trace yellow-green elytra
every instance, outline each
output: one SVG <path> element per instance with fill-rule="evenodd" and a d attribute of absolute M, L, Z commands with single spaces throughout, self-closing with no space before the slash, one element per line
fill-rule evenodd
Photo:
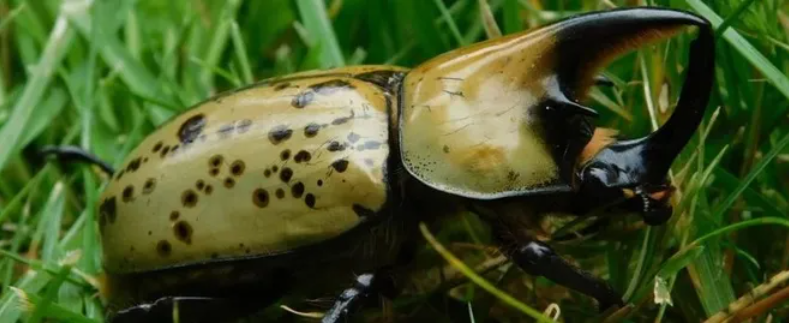
<path fill-rule="evenodd" d="M 180 297 L 198 298 L 192 301 L 196 314 L 215 315 L 208 302 L 254 303 L 298 286 L 305 291 L 322 289 L 314 282 L 333 282 L 356 273 L 359 277 L 326 314 L 325 321 L 338 321 L 358 295 L 369 295 L 376 272 L 402 261 L 419 221 L 466 208 L 488 219 L 503 252 L 525 271 L 545 277 L 595 298 L 602 307 L 622 304 L 621 296 L 605 283 L 571 266 L 540 240 L 551 236 L 532 227 L 551 217 L 582 217 L 599 210 L 636 212 L 650 225 L 665 223 L 671 215 L 671 186 L 665 179 L 672 162 L 690 139 L 703 117 L 713 80 L 714 44 L 710 23 L 695 15 L 679 11 L 650 8 L 594 13 L 571 18 L 536 30 L 490 40 L 446 53 L 410 70 L 392 66 L 361 66 L 300 73 L 268 80 L 209 98 L 163 125 L 139 144 L 112 178 L 98 205 L 107 282 L 103 287 L 112 311 L 124 320 L 143 319 L 152 310 L 165 315 Z M 615 131 L 594 127 L 595 111 L 581 104 L 601 67 L 621 53 L 680 32 L 685 25 L 698 27 L 698 36 L 691 45 L 686 79 L 673 116 L 657 131 L 637 140 L 617 140 Z M 239 295 L 234 299 L 227 296 L 228 289 Z"/>
<path fill-rule="evenodd" d="M 386 201 L 386 162 L 390 153 L 389 126 L 398 98 L 389 88 L 404 72 L 402 68 L 383 66 L 363 66 L 297 75 L 215 97 L 174 118 L 145 139 L 129 156 L 124 168 L 112 180 L 101 198 L 100 220 L 104 249 L 104 265 L 108 272 L 119 273 L 136 272 L 202 262 L 209 259 L 277 254 L 334 237 L 354 227 L 362 218 L 373 215 Z"/>

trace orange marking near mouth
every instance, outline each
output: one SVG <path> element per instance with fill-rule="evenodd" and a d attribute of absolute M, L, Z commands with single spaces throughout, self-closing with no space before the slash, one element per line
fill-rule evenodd
<path fill-rule="evenodd" d="M 584 165 L 597 155 L 602 150 L 616 141 L 616 137 L 619 131 L 613 129 L 603 128 L 596 128 L 592 138 L 582 151 L 579 159 L 580 165 Z"/>

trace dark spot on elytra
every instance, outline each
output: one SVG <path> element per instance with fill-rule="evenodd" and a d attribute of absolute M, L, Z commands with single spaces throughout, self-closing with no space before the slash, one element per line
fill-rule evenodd
<path fill-rule="evenodd" d="M 181 198 L 183 206 L 188 208 L 192 208 L 193 207 L 197 204 L 198 200 L 198 196 L 196 192 L 190 189 L 185 191 L 184 191 Z"/>
<path fill-rule="evenodd" d="M 271 173 L 272 172 L 268 169 L 265 169 L 264 171 L 264 175 L 266 178 L 270 177 Z"/>
<path fill-rule="evenodd" d="M 178 136 L 181 143 L 188 144 L 193 142 L 201 133 L 206 123 L 205 115 L 201 114 L 196 115 L 191 117 L 184 122 L 181 126 L 178 132 Z"/>
<path fill-rule="evenodd" d="M 375 217 L 375 213 L 374 211 L 363 206 L 358 204 L 353 204 L 352 208 L 355 213 L 361 218 Z"/>
<path fill-rule="evenodd" d="M 284 167 L 280 173 L 280 179 L 284 182 L 286 183 L 290 181 L 293 175 L 293 170 L 287 167 Z"/>
<path fill-rule="evenodd" d="M 250 128 L 253 122 L 249 119 L 244 119 L 237 122 L 236 127 L 237 131 L 241 134 L 247 132 Z"/>
<path fill-rule="evenodd" d="M 151 178 L 149 178 L 144 184 L 142 193 L 146 195 L 154 191 L 156 184 L 156 183 L 155 179 Z"/>
<path fill-rule="evenodd" d="M 518 179 L 520 175 L 520 174 L 514 171 L 510 170 L 508 173 L 507 178 L 509 181 L 514 181 Z"/>
<path fill-rule="evenodd" d="M 337 118 L 332 121 L 331 124 L 334 125 L 340 125 L 345 123 L 354 118 L 355 114 L 355 113 L 352 109 L 351 112 L 350 116 Z"/>
<path fill-rule="evenodd" d="M 162 149 L 163 145 L 164 144 L 160 141 L 155 144 L 152 150 L 153 153 L 157 153 L 158 152 Z"/>
<path fill-rule="evenodd" d="M 289 159 L 291 153 L 289 149 L 285 149 L 280 153 L 280 157 L 282 161 L 285 161 Z"/>
<path fill-rule="evenodd" d="M 270 131 L 268 135 L 269 140 L 275 145 L 287 140 L 291 137 L 293 131 L 286 126 L 282 125 L 277 126 Z"/>
<path fill-rule="evenodd" d="M 134 172 L 138 170 L 140 166 L 141 162 L 141 160 L 139 157 L 129 162 L 131 163 L 129 163 L 127 166 L 126 171 L 129 172 Z"/>
<path fill-rule="evenodd" d="M 221 155 L 213 155 L 209 160 L 209 166 L 212 167 L 216 168 L 220 166 L 222 164 L 223 160 L 223 156 Z"/>
<path fill-rule="evenodd" d="M 314 100 L 315 94 L 313 91 L 308 89 L 308 90 L 303 91 L 301 92 L 292 99 L 291 104 L 294 108 L 296 108 L 300 109 L 305 107 L 309 104 Z"/>
<path fill-rule="evenodd" d="M 278 172 L 279 169 L 278 166 L 274 165 L 276 166 L 272 166 L 272 172 L 274 173 Z"/>
<path fill-rule="evenodd" d="M 340 159 L 333 162 L 331 165 L 335 170 L 341 173 L 347 170 L 347 169 L 349 162 L 349 161 L 344 159 Z"/>
<path fill-rule="evenodd" d="M 225 179 L 224 182 L 223 181 L 225 187 L 229 189 L 234 187 L 235 183 L 235 180 L 229 177 Z"/>
<path fill-rule="evenodd" d="M 180 212 L 176 211 L 172 211 L 169 217 L 170 220 L 173 221 L 177 221 L 180 216 Z"/>
<path fill-rule="evenodd" d="M 353 132 L 351 132 L 347 137 L 347 140 L 348 138 L 349 142 L 354 143 L 358 141 L 361 137 L 357 134 Z"/>
<path fill-rule="evenodd" d="M 205 182 L 202 180 L 197 180 L 196 184 L 196 188 L 199 190 L 203 190 L 205 186 Z"/>
<path fill-rule="evenodd" d="M 147 163 L 149 160 L 149 158 L 148 157 L 144 157 L 143 159 L 143 163 Z"/>
<path fill-rule="evenodd" d="M 173 228 L 175 236 L 179 240 L 187 244 L 191 244 L 192 240 L 192 236 L 193 230 L 192 226 L 187 222 L 183 220 L 176 222 Z"/>
<path fill-rule="evenodd" d="M 357 146 L 357 150 L 373 150 L 378 149 L 381 147 L 382 143 L 375 141 L 368 141 L 363 144 L 361 144 Z"/>
<path fill-rule="evenodd" d="M 180 148 L 179 144 L 177 144 L 173 146 L 171 151 L 174 153 Z"/>
<path fill-rule="evenodd" d="M 313 194 L 309 193 L 305 195 L 305 204 L 310 208 L 314 208 L 316 202 L 316 198 Z"/>
<path fill-rule="evenodd" d="M 235 128 L 235 126 L 231 124 L 227 124 L 222 126 L 218 129 L 219 137 L 225 139 L 229 137 Z"/>
<path fill-rule="evenodd" d="M 234 176 L 238 176 L 242 175 L 245 169 L 245 163 L 241 160 L 238 160 L 234 161 L 230 168 L 231 172 Z"/>
<path fill-rule="evenodd" d="M 300 150 L 294 157 L 294 161 L 297 163 L 305 162 L 309 162 L 311 159 L 311 154 L 308 152 L 304 150 Z"/>
<path fill-rule="evenodd" d="M 116 199 L 114 196 L 103 201 L 99 208 L 99 213 L 101 218 L 106 218 L 107 222 L 111 224 L 115 222 L 117 215 L 117 208 Z"/>
<path fill-rule="evenodd" d="M 288 82 L 283 82 L 285 83 L 280 83 L 275 86 L 274 89 L 276 91 L 280 91 L 289 87 L 290 85 L 290 83 Z"/>
<path fill-rule="evenodd" d="M 169 145 L 167 146 L 165 146 L 162 150 L 160 156 L 163 158 L 169 153 L 170 149 L 171 149 Z"/>
<path fill-rule="evenodd" d="M 443 148 L 443 152 L 445 153 L 449 153 L 450 151 L 449 147 L 446 145 L 444 145 Z"/>
<path fill-rule="evenodd" d="M 294 198 L 301 198 L 305 190 L 305 186 L 302 182 L 298 182 L 291 187 L 291 192 Z"/>
<path fill-rule="evenodd" d="M 129 202 L 133 200 L 134 193 L 134 189 L 132 185 L 127 185 L 129 186 L 125 187 L 122 193 L 122 197 L 124 202 Z"/>
<path fill-rule="evenodd" d="M 105 226 L 106 226 L 107 220 L 105 215 L 100 213 L 98 217 L 99 227 L 100 232 L 103 234 Z"/>
<path fill-rule="evenodd" d="M 321 126 L 317 124 L 313 123 L 311 123 L 305 127 L 304 132 L 305 136 L 309 138 L 313 137 L 317 135 Z"/>
<path fill-rule="evenodd" d="M 341 151 L 345 150 L 345 145 L 341 143 L 336 141 L 333 141 L 328 145 L 327 150 L 332 152 Z"/>
<path fill-rule="evenodd" d="M 204 192 L 206 195 L 210 195 L 213 191 L 213 186 L 211 185 L 207 185 L 205 188 Z"/>
<path fill-rule="evenodd" d="M 209 170 L 209 174 L 214 177 L 218 175 L 220 171 L 219 168 L 213 168 Z"/>
<path fill-rule="evenodd" d="M 312 85 L 309 88 L 321 95 L 328 95 L 337 92 L 337 91 L 354 89 L 355 87 L 347 81 L 340 79 L 334 79 L 328 81 Z"/>
<path fill-rule="evenodd" d="M 319 186 L 319 187 L 323 185 L 323 180 L 317 180 L 317 186 Z"/>
<path fill-rule="evenodd" d="M 165 257 L 169 256 L 171 254 L 172 250 L 171 244 L 166 240 L 162 240 L 160 241 L 159 241 L 156 248 L 157 252 L 160 256 Z"/>
<path fill-rule="evenodd" d="M 285 197 L 285 193 L 283 189 L 281 188 L 280 188 L 275 191 L 276 198 L 277 197 L 279 199 L 283 199 Z"/>
<path fill-rule="evenodd" d="M 257 207 L 262 208 L 268 206 L 269 202 L 269 194 L 267 190 L 261 188 L 257 188 L 253 193 L 253 202 Z"/>

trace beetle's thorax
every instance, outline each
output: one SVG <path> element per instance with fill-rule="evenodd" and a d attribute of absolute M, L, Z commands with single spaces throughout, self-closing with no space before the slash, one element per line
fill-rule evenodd
<path fill-rule="evenodd" d="M 553 187 L 563 175 L 561 167 L 557 162 L 577 137 L 577 133 L 565 133 L 559 138 L 553 136 L 553 120 L 561 108 L 550 99 L 561 94 L 555 75 L 554 35 L 547 31 L 537 33 L 508 37 L 480 44 L 444 55 L 419 66 L 408 74 L 404 82 L 400 146 L 403 151 L 404 163 L 411 173 L 438 189 L 463 196 L 487 199 L 502 197 L 526 190 L 537 190 Z"/>

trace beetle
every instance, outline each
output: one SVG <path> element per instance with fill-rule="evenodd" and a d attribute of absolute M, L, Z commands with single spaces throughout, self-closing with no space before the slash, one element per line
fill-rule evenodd
<path fill-rule="evenodd" d="M 671 164 L 690 139 L 703 118 L 713 81 L 714 45 L 712 29 L 705 19 L 684 11 L 644 7 L 581 14 L 532 31 L 497 38 L 448 52 L 411 69 L 391 66 L 356 66 L 277 77 L 212 97 L 168 121 L 142 141 L 117 171 L 82 150 L 59 147 L 48 152 L 101 164 L 112 175 L 98 205 L 106 280 L 101 290 L 113 320 L 147 319 L 168 320 L 176 303 L 184 320 L 213 320 L 217 316 L 248 312 L 289 292 L 317 292 L 346 287 L 323 319 L 335 322 L 366 297 L 377 294 L 388 270 L 409 259 L 418 222 L 466 208 L 488 220 L 504 254 L 522 269 L 595 298 L 602 309 L 623 303 L 620 295 L 605 282 L 563 260 L 532 229 L 543 216 L 560 214 L 579 219 L 598 209 L 611 213 L 638 213 L 648 225 L 663 225 L 671 216 L 671 186 L 666 179 Z M 686 78 L 674 113 L 660 129 L 639 139 L 619 140 L 611 130 L 595 127 L 596 111 L 582 104 L 600 68 L 619 55 L 648 43 L 674 36 L 691 25 L 699 31 L 690 48 Z"/>

